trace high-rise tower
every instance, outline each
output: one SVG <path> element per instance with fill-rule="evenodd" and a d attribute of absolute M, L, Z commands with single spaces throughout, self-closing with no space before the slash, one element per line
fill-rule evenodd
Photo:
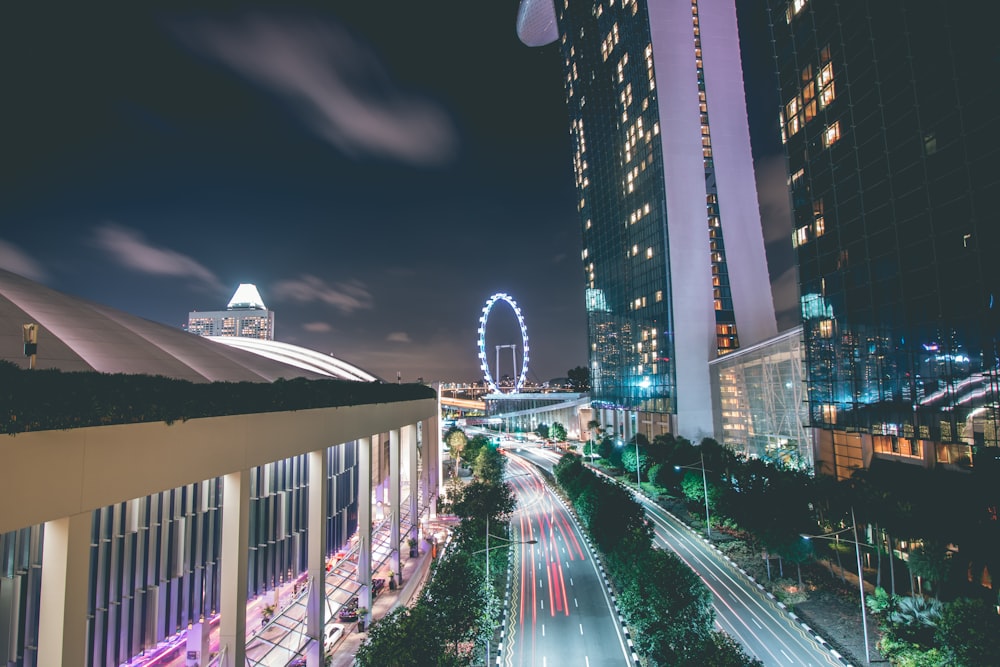
<path fill-rule="evenodd" d="M 819 471 L 844 477 L 876 457 L 925 465 L 972 466 L 977 456 L 998 447 L 998 330 L 1000 326 L 1000 230 L 995 209 L 1000 195 L 1000 145 L 996 134 L 1000 113 L 1000 87 L 996 74 L 1000 51 L 985 12 L 970 6 L 905 0 L 838 2 L 829 0 L 768 0 L 779 83 L 780 122 L 787 155 L 802 310 L 811 425 L 820 429 Z"/>
<path fill-rule="evenodd" d="M 573 160 L 582 233 L 593 399 L 598 405 L 626 412 L 620 436 L 641 432 L 649 436 L 669 431 L 694 439 L 713 433 L 708 361 L 720 355 L 777 334 L 762 234 L 749 139 L 734 1 L 647 2 L 643 0 L 600 0 L 593 2 L 522 0 L 517 23 L 519 38 L 530 47 L 558 41 L 565 68 L 565 88 L 574 148 Z"/>
<path fill-rule="evenodd" d="M 274 340 L 274 312 L 267 309 L 255 285 L 251 284 L 240 284 L 230 301 L 225 311 L 193 311 L 189 313 L 187 331 L 203 336 L 214 336 L 252 338 L 267 340 Z"/>

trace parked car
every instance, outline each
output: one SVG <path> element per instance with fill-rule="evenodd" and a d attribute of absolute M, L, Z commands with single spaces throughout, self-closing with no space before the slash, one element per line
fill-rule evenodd
<path fill-rule="evenodd" d="M 358 620 L 358 598 L 355 596 L 350 599 L 341 609 L 338 613 L 338 619 L 343 622 L 353 622 Z"/>
<path fill-rule="evenodd" d="M 344 633 L 344 626 L 337 624 L 330 624 L 328 627 L 325 643 L 325 651 L 331 651 Z"/>

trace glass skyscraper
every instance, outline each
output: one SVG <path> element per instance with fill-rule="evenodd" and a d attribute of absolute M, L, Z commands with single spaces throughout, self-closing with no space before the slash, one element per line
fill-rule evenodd
<path fill-rule="evenodd" d="M 615 412 L 619 435 L 674 433 L 696 440 L 714 433 L 708 362 L 737 348 L 775 336 L 776 329 L 753 174 L 734 2 L 647 2 L 643 0 L 601 0 L 594 2 L 523 0 L 518 17 L 518 35 L 528 47 L 557 43 L 564 65 L 564 80 L 574 152 L 572 156 L 583 242 L 582 258 L 588 316 L 592 394 L 596 406 Z"/>
<path fill-rule="evenodd" d="M 998 338 L 1000 302 L 1000 228 L 994 208 L 1000 194 L 1000 143 L 995 132 L 1000 115 L 1000 85 L 996 74 L 1000 53 L 991 25 L 967 5 L 900 0 L 843 3 L 830 0 L 768 0 L 779 86 L 778 113 L 787 159 L 800 287 L 810 424 L 820 429 L 820 463 L 842 478 L 875 457 L 918 463 L 966 467 L 998 445 Z"/>

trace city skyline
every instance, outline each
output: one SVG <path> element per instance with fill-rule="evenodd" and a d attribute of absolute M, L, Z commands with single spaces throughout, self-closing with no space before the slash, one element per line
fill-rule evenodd
<path fill-rule="evenodd" d="M 558 51 L 524 47 L 515 34 L 517 2 L 483 6 L 392 7 L 392 18 L 359 7 L 328 10 L 305 2 L 278 6 L 160 5 L 148 10 L 123 5 L 112 10 L 65 9 L 54 23 L 35 7 L 6 7 L 4 76 L 13 94 L 2 112 L 5 153 L 0 201 L 0 266 L 62 291 L 179 328 L 191 310 L 219 310 L 240 282 L 254 282 L 279 321 L 275 337 L 351 361 L 387 379 L 475 380 L 477 315 L 491 293 L 511 293 L 523 310 L 532 346 L 529 380 L 544 381 L 587 363 L 585 314 L 568 134 Z M 740 3 L 740 19 L 756 29 L 741 38 L 759 59 L 745 66 L 758 177 L 778 187 L 759 188 L 780 330 L 796 323 L 789 221 L 782 218 L 783 159 L 776 153 L 775 92 L 762 84 L 770 72 L 763 3 Z"/>

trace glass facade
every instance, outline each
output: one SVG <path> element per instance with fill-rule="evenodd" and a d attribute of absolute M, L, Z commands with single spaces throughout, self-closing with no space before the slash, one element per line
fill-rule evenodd
<path fill-rule="evenodd" d="M 695 0 L 682 4 L 649 3 L 644 0 L 602 1 L 591 3 L 565 1 L 554 3 L 573 149 L 572 156 L 582 237 L 582 259 L 587 306 L 592 394 L 595 406 L 637 414 L 639 424 L 664 424 L 671 431 L 696 439 L 711 432 L 709 360 L 776 333 L 756 201 L 741 75 L 734 6 L 724 3 L 704 8 Z M 536 0 L 523 0 L 522 16 L 542 15 Z M 529 33 L 527 43 L 543 42 L 542 29 Z M 703 37 L 712 50 L 711 60 L 703 58 Z M 742 252 L 727 255 L 726 243 L 735 244 Z"/>
<path fill-rule="evenodd" d="M 722 357 L 712 363 L 713 402 L 717 439 L 737 452 L 811 472 L 814 467 L 812 440 L 806 426 L 808 416 L 802 362 L 802 328 L 796 327 L 771 340 Z"/>
<path fill-rule="evenodd" d="M 165 639 L 219 613 L 222 480 L 217 478 L 104 508 L 93 513 L 88 612 L 87 665 L 120 665 Z M 298 575 L 307 568 L 308 468 L 306 455 L 253 468 L 250 473 L 250 552 L 248 562 L 247 599 L 252 598 Z M 41 553 L 44 531 L 41 525 L 0 535 L 0 628 L 7 629 L 6 637 L 0 634 L 0 650 L 7 640 L 7 655 L 17 656 L 9 665 L 32 667 L 37 664 Z M 327 449 L 329 477 L 327 483 L 330 510 L 327 519 L 327 557 L 343 547 L 357 528 L 357 443 L 351 442 Z"/>
<path fill-rule="evenodd" d="M 995 131 L 1000 114 L 996 40 L 984 21 L 970 20 L 969 7 L 904 0 L 839 4 L 830 0 L 769 0 L 769 11 L 779 82 L 778 118 L 786 151 L 800 287 L 810 424 L 844 434 L 861 434 L 875 453 L 922 460 L 933 449 L 938 463 L 972 465 L 974 450 L 998 446 L 998 347 L 1000 276 L 995 264 L 1000 248 L 1000 226 L 993 211 L 1000 193 L 1000 153 Z M 842 450 L 853 452 L 845 435 Z"/>
<path fill-rule="evenodd" d="M 583 238 L 583 265 L 586 284 L 592 391 L 595 403 L 659 412 L 674 412 L 675 379 L 670 300 L 668 294 L 667 238 L 657 92 L 653 73 L 649 24 L 644 2 L 600 3 L 596 6 L 585 3 L 566 3 L 556 8 L 561 37 L 560 49 L 565 65 L 565 84 L 574 148 L 573 160 Z"/>

